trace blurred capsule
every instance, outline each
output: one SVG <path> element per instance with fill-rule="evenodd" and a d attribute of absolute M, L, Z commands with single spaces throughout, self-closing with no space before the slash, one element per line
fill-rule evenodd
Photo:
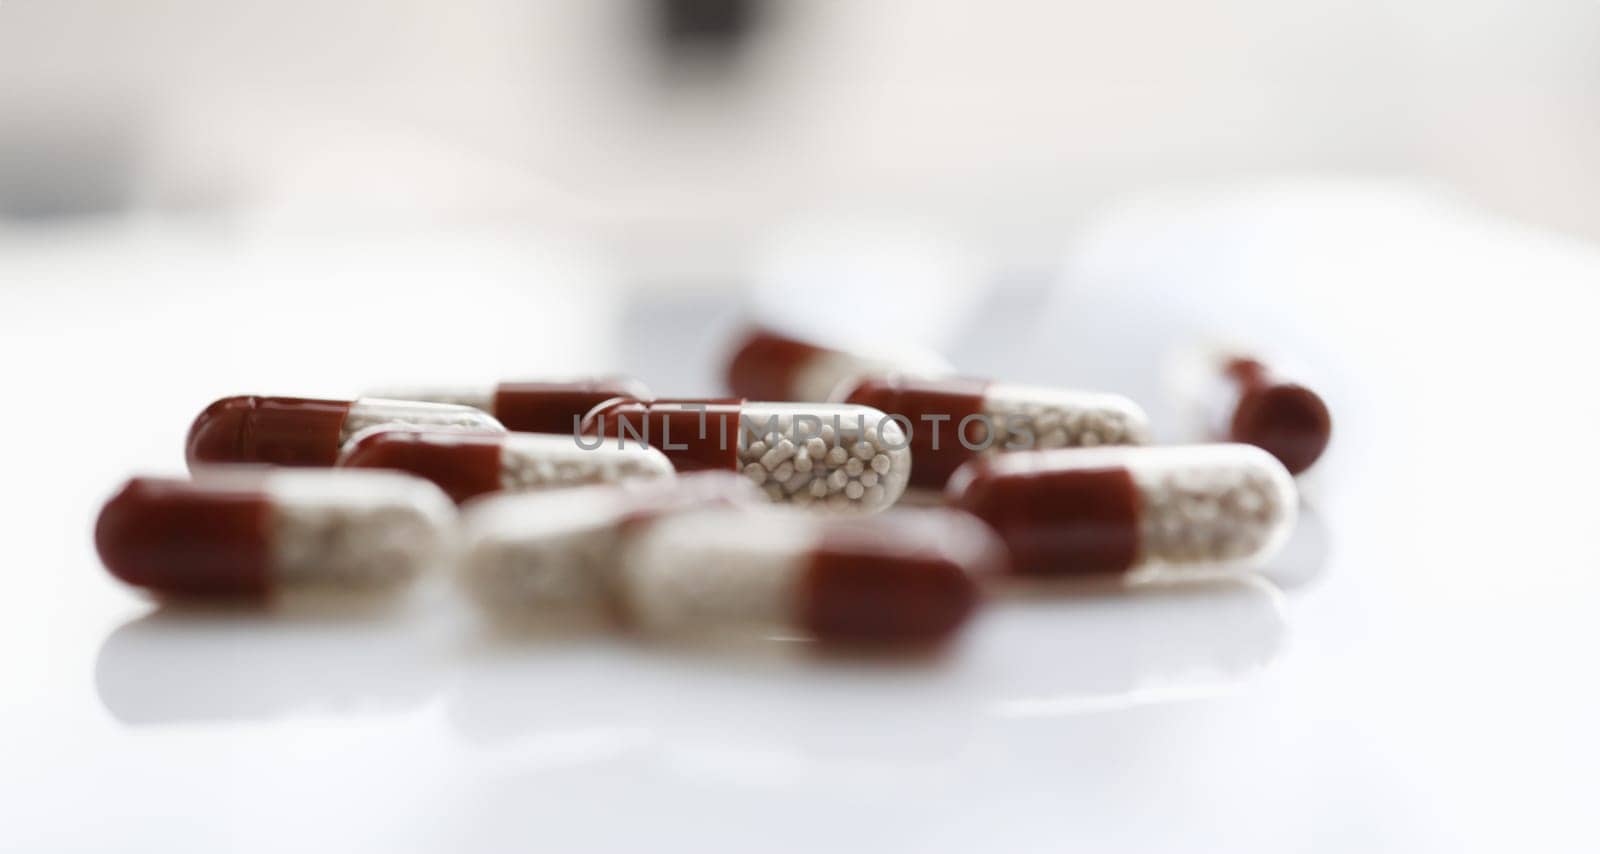
<path fill-rule="evenodd" d="M 1142 444 L 1147 436 L 1147 423 L 1143 410 L 1130 399 L 1111 394 L 1008 384 L 963 377 L 929 378 L 875 375 L 840 387 L 836 394 L 845 401 L 904 416 L 911 421 L 911 450 L 915 465 L 909 482 L 912 488 L 941 489 L 959 465 L 984 452 L 1083 446 Z"/>
<path fill-rule="evenodd" d="M 862 349 L 847 351 L 825 347 L 758 328 L 749 333 L 730 358 L 726 381 L 733 394 L 749 399 L 783 401 L 825 401 L 842 383 L 865 375 L 891 373 L 937 376 L 949 373 L 951 368 L 947 361 L 930 351 L 912 349 L 896 352 L 878 352 Z"/>
<path fill-rule="evenodd" d="M 1005 454 L 973 460 L 957 471 L 946 488 L 948 501 L 988 522 L 1008 545 L 1016 572 L 1034 575 L 1091 575 L 1151 568 L 1179 569 L 1223 565 L 1246 567 L 1258 565 L 1280 547 L 1294 523 L 1297 497 L 1291 476 L 1275 458 L 1249 444 L 1071 449 Z"/>
<path fill-rule="evenodd" d="M 641 478 L 671 477 L 675 469 L 661 452 L 646 446 L 581 448 L 571 435 L 524 433 L 476 433 L 460 431 L 433 432 L 379 427 L 352 438 L 338 458 L 338 467 L 399 470 L 433 481 L 458 503 L 482 495 L 502 491 L 532 491 Z"/>
<path fill-rule="evenodd" d="M 287 466 L 333 466 L 344 443 L 362 430 L 379 425 L 403 425 L 429 429 L 505 430 L 499 422 L 483 411 L 465 406 L 366 397 L 352 401 L 276 397 L 238 396 L 221 399 L 207 407 L 194 421 L 185 446 L 190 470 L 204 464 L 233 463 L 266 463 Z"/>
<path fill-rule="evenodd" d="M 1320 457 L 1331 439 L 1331 417 L 1324 401 L 1311 389 L 1274 374 L 1264 363 L 1248 358 L 1234 358 L 1227 363 L 1223 372 L 1233 387 L 1232 401 L 1222 403 L 1224 412 L 1228 412 L 1226 438 L 1263 448 L 1279 460 L 1293 474 L 1299 474 L 1312 466 Z"/>
<path fill-rule="evenodd" d="M 726 470 L 743 472 L 775 502 L 821 506 L 850 511 L 879 511 L 893 504 L 905 490 L 913 462 L 903 425 L 874 408 L 848 404 L 814 404 L 750 402 L 734 399 L 640 401 L 614 400 L 593 409 L 584 420 L 583 432 L 598 442 L 621 445 L 644 443 L 663 451 L 679 471 Z"/>
<path fill-rule="evenodd" d="M 1307 387 L 1287 377 L 1268 364 L 1235 349 L 1215 348 L 1177 353 L 1173 362 L 1175 389 L 1185 408 L 1196 416 L 1204 431 L 1214 439 L 1245 443 L 1266 449 L 1295 476 L 1309 469 L 1321 456 L 1331 440 L 1331 416 L 1323 399 Z"/>
<path fill-rule="evenodd" d="M 947 640 L 965 623 L 979 601 L 977 578 L 1003 568 L 1004 550 L 988 528 L 965 514 L 947 510 L 909 510 L 871 517 L 819 517 L 760 507 L 740 513 L 713 509 L 670 515 L 644 523 L 629 532 L 618 559 L 616 584 L 625 616 L 635 628 L 650 634 L 756 633 L 803 636 L 838 644 L 925 644 Z"/>
<path fill-rule="evenodd" d="M 202 470 L 194 480 L 135 477 L 103 507 L 96 524 L 96 545 L 104 565 L 119 580 L 160 593 L 184 595 L 264 595 L 289 586 L 323 586 L 362 589 L 392 588 L 414 577 L 443 554 L 455 515 L 447 498 L 429 482 L 390 471 Z"/>
<path fill-rule="evenodd" d="M 473 504 L 463 514 L 463 550 L 457 578 L 468 594 L 494 615 L 516 617 L 562 614 L 591 617 L 611 610 L 613 573 L 623 532 L 629 527 L 659 516 L 698 507 L 763 505 L 764 497 L 747 479 L 729 472 L 698 472 L 673 478 L 574 488 L 560 493 L 501 494 Z"/>
<path fill-rule="evenodd" d="M 597 405 L 616 396 L 648 401 L 654 397 L 644 383 L 629 377 L 610 376 L 562 380 L 503 382 L 483 387 L 425 388 L 385 391 L 379 397 L 470 406 L 491 414 L 509 430 L 523 432 L 573 434 L 585 414 Z"/>

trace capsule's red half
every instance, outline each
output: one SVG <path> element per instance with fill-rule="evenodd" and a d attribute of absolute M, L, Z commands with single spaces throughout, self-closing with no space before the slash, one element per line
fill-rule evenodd
<path fill-rule="evenodd" d="M 247 489 L 199 489 L 191 482 L 135 477 L 102 508 L 94 538 L 104 566 L 116 577 L 129 584 L 162 593 L 189 595 L 262 595 L 270 588 L 269 498 L 261 492 Z"/>
<path fill-rule="evenodd" d="M 747 336 L 730 358 L 726 382 L 733 394 L 747 399 L 782 401 L 792 399 L 796 378 L 808 360 L 825 350 L 806 342 L 780 335 L 765 329 L 755 329 Z"/>
<path fill-rule="evenodd" d="M 1226 373 L 1237 385 L 1238 399 L 1227 429 L 1229 440 L 1255 445 L 1267 451 L 1279 460 L 1293 475 L 1305 471 L 1320 458 L 1331 438 L 1331 416 L 1325 403 L 1316 393 L 1304 386 L 1278 378 L 1259 361 L 1239 358 L 1228 365 Z"/>
<path fill-rule="evenodd" d="M 980 600 L 976 577 L 999 571 L 1004 564 L 995 550 L 975 566 L 939 546 L 937 537 L 919 543 L 886 543 L 869 528 L 835 528 L 823 533 L 799 582 L 797 622 L 805 631 L 820 640 L 840 644 L 929 644 L 947 640 L 970 618 Z"/>
<path fill-rule="evenodd" d="M 946 494 L 948 502 L 978 517 L 997 531 L 1009 550 L 1014 571 L 1030 575 L 1093 575 L 1123 573 L 1136 564 L 1140 555 L 1140 492 L 1129 470 L 1119 465 L 1075 468 L 995 471 L 1015 461 L 980 459 L 970 462 L 951 479 Z"/>
<path fill-rule="evenodd" d="M 345 423 L 353 402 L 283 397 L 236 396 L 218 400 L 206 408 L 193 423 L 185 446 L 190 467 L 201 464 L 255 462 L 289 466 L 331 466 L 337 457 Z"/>
<path fill-rule="evenodd" d="M 337 461 L 340 467 L 383 469 L 407 472 L 433 482 L 457 503 L 502 489 L 502 447 L 508 434 L 395 430 L 380 430 L 358 437 Z"/>
<path fill-rule="evenodd" d="M 592 409 L 605 401 L 620 397 L 638 400 L 650 400 L 652 396 L 648 388 L 637 380 L 623 377 L 611 377 L 567 382 L 506 382 L 496 387 L 493 402 L 493 413 L 509 430 L 542 433 L 573 433 L 581 419 Z"/>
<path fill-rule="evenodd" d="M 941 489 L 957 468 L 978 453 L 962 443 L 956 432 L 965 417 L 982 415 L 988 381 L 966 378 L 925 379 L 879 376 L 864 379 L 846 396 L 846 402 L 870 406 L 887 413 L 903 415 L 912 421 L 911 442 L 912 462 L 909 485 L 916 488 Z M 980 426 L 967 435 L 967 442 L 982 447 L 987 437 Z M 924 416 L 946 419 L 938 422 L 925 421 Z"/>

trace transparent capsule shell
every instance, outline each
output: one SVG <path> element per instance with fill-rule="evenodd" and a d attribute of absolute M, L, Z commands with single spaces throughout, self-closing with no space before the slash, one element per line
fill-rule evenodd
<path fill-rule="evenodd" d="M 597 433 L 593 441 L 609 444 L 647 443 L 662 450 L 680 471 L 721 468 L 743 472 L 775 502 L 853 512 L 878 512 L 892 505 L 904 493 L 913 462 L 909 442 L 901 424 L 877 409 L 852 404 L 674 400 L 653 402 L 615 401 L 596 408 L 585 420 L 587 432 Z"/>
<path fill-rule="evenodd" d="M 459 430 L 505 432 L 505 427 L 491 415 L 481 409 L 453 404 L 365 397 L 353 400 L 343 423 L 340 441 L 342 445 L 361 432 L 376 426 L 407 427 L 432 430 Z"/>
<path fill-rule="evenodd" d="M 381 388 L 362 396 L 368 399 L 411 401 L 469 407 L 494 415 L 494 406 L 497 386 L 494 382 L 457 385 L 429 385 L 410 387 Z"/>
<path fill-rule="evenodd" d="M 573 434 L 583 415 L 600 403 L 619 396 L 643 401 L 653 399 L 649 388 L 636 379 L 624 376 L 597 376 L 517 381 L 448 387 L 440 386 L 391 391 L 378 396 L 395 399 L 425 401 L 471 406 L 491 414 L 509 430 L 524 432 Z"/>
<path fill-rule="evenodd" d="M 871 407 L 843 404 L 751 403 L 742 405 L 738 455 L 741 471 L 768 494 L 772 501 L 850 511 L 878 512 L 894 504 L 905 491 L 913 463 L 908 437 L 900 423 Z"/>
<path fill-rule="evenodd" d="M 509 432 L 419 431 L 380 425 L 351 438 L 336 463 L 342 467 L 400 470 L 428 479 L 443 488 L 457 503 L 498 491 L 532 491 L 645 478 L 671 477 L 675 470 L 663 453 L 645 445 L 582 447 L 572 435 Z"/>
<path fill-rule="evenodd" d="M 515 491 L 553 488 L 585 484 L 608 483 L 629 479 L 671 477 L 675 469 L 665 455 L 652 447 L 632 447 L 619 449 L 614 447 L 581 448 L 571 436 L 552 434 L 510 433 L 505 435 L 501 448 L 502 488 Z"/>
<path fill-rule="evenodd" d="M 994 383 L 985 388 L 981 410 L 992 426 L 994 441 L 990 447 L 995 450 L 1041 450 L 1065 447 L 1090 447 L 1106 445 L 1139 445 L 1148 441 L 1149 426 L 1144 410 L 1128 397 L 1109 393 L 1001 383 Z"/>

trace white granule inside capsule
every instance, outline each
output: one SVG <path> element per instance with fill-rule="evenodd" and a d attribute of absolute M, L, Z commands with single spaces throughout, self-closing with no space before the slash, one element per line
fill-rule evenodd
<path fill-rule="evenodd" d="M 1262 550 L 1279 529 L 1284 515 L 1292 509 L 1283 505 L 1282 489 L 1270 473 L 1248 468 L 1220 464 L 1162 470 L 1132 471 L 1141 494 L 1141 560 L 1158 564 L 1225 563 L 1252 557 Z"/>
<path fill-rule="evenodd" d="M 867 512 L 884 509 L 898 498 L 909 475 L 910 456 L 901 427 L 874 410 L 864 408 L 864 421 L 859 423 L 853 413 L 840 416 L 837 426 L 826 407 L 808 410 L 800 404 L 746 412 L 739 453 L 740 470 L 777 502 Z M 755 438 L 750 431 L 768 426 L 767 414 L 776 414 L 778 430 Z M 820 431 L 816 423 L 796 422 L 796 415 L 812 415 L 821 421 Z"/>
<path fill-rule="evenodd" d="M 585 451 L 575 447 L 561 449 L 559 458 L 552 459 L 542 453 L 519 451 L 516 445 L 508 443 L 501 452 L 501 482 L 504 489 L 510 491 L 527 491 L 671 476 L 674 472 L 671 464 L 660 452 L 650 448 L 637 447 L 620 449 L 603 447 Z M 563 436 L 555 441 L 566 442 Z"/>
<path fill-rule="evenodd" d="M 459 566 L 459 579 L 465 589 L 490 611 L 507 613 L 543 610 L 594 611 L 603 607 L 608 597 L 608 573 L 615 554 L 616 533 L 608 524 L 534 536 L 490 536 L 472 540 Z"/>
<path fill-rule="evenodd" d="M 413 578 L 443 554 L 453 511 L 434 486 L 409 477 L 387 472 L 368 472 L 386 477 L 299 478 L 288 474 L 273 475 L 268 487 L 272 497 L 271 538 L 275 578 L 286 585 L 321 585 L 356 588 L 375 588 L 395 585 Z"/>
<path fill-rule="evenodd" d="M 618 525 L 629 507 L 618 492 L 602 487 L 555 493 L 500 494 L 471 505 L 463 515 L 463 554 L 457 565 L 457 579 L 463 589 L 489 612 L 502 617 L 536 614 L 542 617 L 558 612 L 565 616 L 590 617 L 605 611 L 611 602 L 615 566 L 619 546 Z"/>
<path fill-rule="evenodd" d="M 752 523 L 742 518 L 740 526 L 731 527 L 726 513 L 703 513 L 659 520 L 624 546 L 619 562 L 619 589 L 628 615 L 641 627 L 653 631 L 678 631 L 736 627 L 781 628 L 792 622 L 796 587 L 816 534 L 803 516 Z"/>
<path fill-rule="evenodd" d="M 475 430 L 504 432 L 505 428 L 493 417 L 486 412 L 471 407 L 427 402 L 401 401 L 373 398 L 364 398 L 353 402 L 341 427 L 340 443 L 344 444 L 357 434 L 370 428 L 379 427 L 413 428 L 435 430 Z"/>
<path fill-rule="evenodd" d="M 994 430 L 994 442 L 984 450 L 991 451 L 1142 444 L 1146 441 L 1146 427 L 1142 415 L 1123 404 L 1110 402 L 1105 395 L 1084 393 L 1080 395 L 1056 394 L 1050 403 L 1020 399 L 991 398 L 986 400 L 984 417 Z M 966 436 L 975 445 L 985 441 L 981 430 L 974 425 Z M 1005 447 L 1008 441 L 1017 443 L 1017 447 L 1009 449 Z M 1032 445 L 1027 444 L 1030 431 L 1032 436 Z"/>

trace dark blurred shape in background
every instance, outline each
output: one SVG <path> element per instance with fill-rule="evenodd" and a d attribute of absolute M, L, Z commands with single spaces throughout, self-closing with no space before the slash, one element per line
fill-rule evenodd
<path fill-rule="evenodd" d="M 1067 236 L 1120 199 L 1154 190 L 1219 186 L 1289 175 L 1410 181 L 1456 193 L 1512 218 L 1595 237 L 1600 231 L 1600 126 L 1593 119 L 1600 74 L 1592 61 L 1600 3 L 1531 4 L 1505 0 L 1282 4 L 1256 0 L 1186 6 L 1148 0 L 1121 3 L 937 0 L 658 0 L 397 2 L 375 7 L 346 0 L 178 0 L 139 6 L 108 0 L 56 0 L 50 3 L 0 3 L 0 217 L 123 211 L 265 213 L 275 225 L 362 227 L 516 219 L 563 227 L 599 241 L 643 282 L 683 284 L 741 273 L 737 250 L 796 217 L 914 215 L 960 234 L 1004 265 L 1057 260 Z"/>
<path fill-rule="evenodd" d="M 112 119 L 79 121 L 67 116 L 64 121 L 0 121 L 0 222 L 7 218 L 30 221 L 49 221 L 124 209 L 133 204 L 133 184 L 138 163 L 128 128 Z"/>
<path fill-rule="evenodd" d="M 648 0 L 655 12 L 658 35 L 670 53 L 705 52 L 728 54 L 737 52 L 761 24 L 767 12 L 768 0 Z"/>

